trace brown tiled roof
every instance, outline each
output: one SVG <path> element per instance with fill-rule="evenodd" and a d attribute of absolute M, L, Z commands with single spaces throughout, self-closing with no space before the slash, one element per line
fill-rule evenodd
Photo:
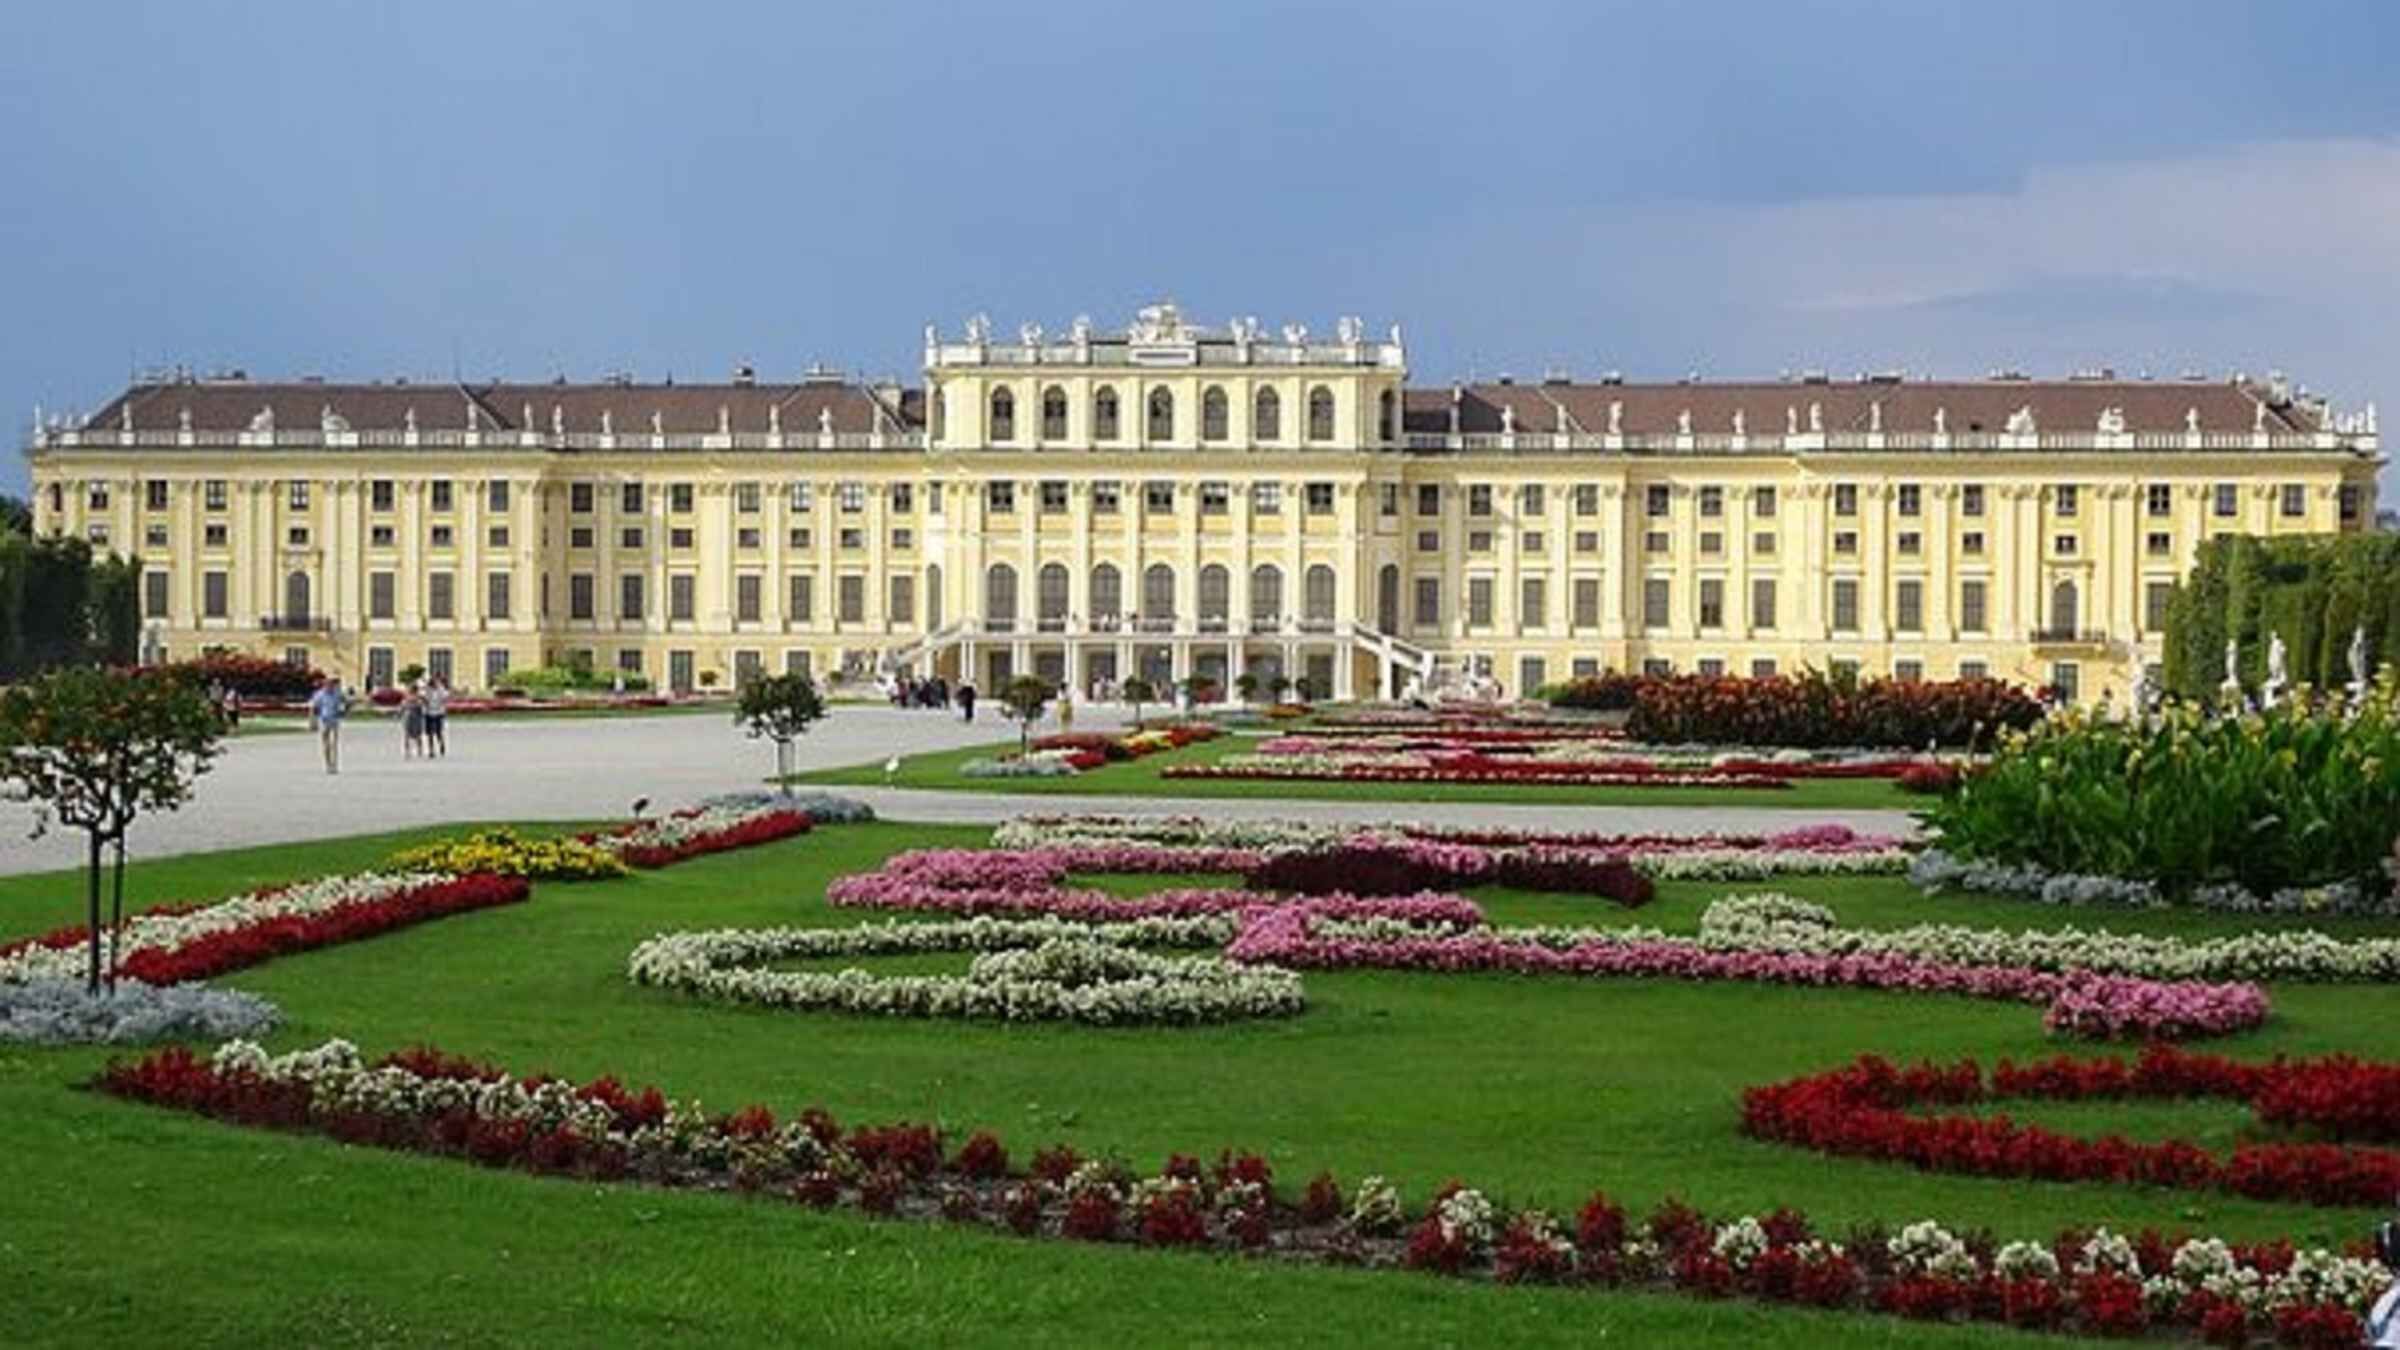
<path fill-rule="evenodd" d="M 1556 431 L 1560 406 L 1586 434 L 1607 431 L 1611 403 L 1622 404 L 1620 426 L 1626 434 L 1672 434 L 1687 408 L 1696 434 L 1727 434 L 1739 408 L 1751 435 L 1782 434 L 1792 419 L 1806 432 L 1811 404 L 1818 405 L 1826 431 L 1866 431 L 1875 404 L 1882 405 L 1881 426 L 1887 432 L 1930 432 L 1939 408 L 1951 433 L 2000 432 L 2016 409 L 2030 407 L 2039 431 L 2093 431 L 2105 409 L 2119 408 L 2129 431 L 2182 432 L 2188 410 L 2197 409 L 2202 431 L 2251 431 L 2259 397 L 2248 387 L 2227 383 L 2097 380 L 2041 381 L 2000 379 L 1977 381 L 1910 381 L 1617 384 L 1478 384 L 1466 386 L 1460 405 L 1462 432 L 1501 431 L 1504 407 L 1514 407 L 1516 430 Z M 1447 431 L 1450 391 L 1411 391 L 1406 416 L 1408 430 Z M 2299 404 L 2269 408 L 2266 429 L 2280 434 L 2316 429 Z"/>
<path fill-rule="evenodd" d="M 464 430 L 516 430 L 531 429 L 548 432 L 555 410 L 568 433 L 597 434 L 606 409 L 618 435 L 647 434 L 656 422 L 668 434 L 713 433 L 719 429 L 720 408 L 730 431 L 763 434 L 770 427 L 770 409 L 779 409 L 782 430 L 794 435 L 819 431 L 821 410 L 830 408 L 835 432 L 864 433 L 876 430 L 878 399 L 860 384 L 814 380 L 793 384 L 357 384 L 218 381 L 134 386 L 91 416 L 87 424 L 97 431 L 120 428 L 129 402 L 136 431 L 175 431 L 187 409 L 195 431 L 228 434 L 246 429 L 263 409 L 271 409 L 278 430 L 314 430 L 327 408 L 357 430 L 402 428 L 413 410 L 420 430 Z M 922 401 L 901 391 L 884 405 L 912 428 Z"/>

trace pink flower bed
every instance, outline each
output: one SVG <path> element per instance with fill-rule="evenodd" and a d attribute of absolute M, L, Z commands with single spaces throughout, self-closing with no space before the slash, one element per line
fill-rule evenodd
<path fill-rule="evenodd" d="M 839 878 L 827 887 L 827 902 L 838 907 L 996 917 L 1054 917 L 1080 922 L 1121 922 L 1143 918 L 1230 915 L 1271 903 L 1257 892 L 1243 889 L 1175 889 L 1132 898 L 1061 884 L 1070 872 L 1167 872 L 1228 870 L 1218 866 L 1098 866 L 1096 861 L 1147 852 L 1187 861 L 1200 854 L 1213 858 L 1238 851 L 1156 849 L 1124 846 L 1094 849 L 996 850 L 921 850 L 895 855 L 878 871 Z M 1347 918 L 1385 917 L 1417 924 L 1471 926 L 1482 922 L 1481 910 L 1462 897 L 1429 891 L 1412 896 L 1364 900 L 1338 893 L 1315 898 L 1331 915 Z"/>
<path fill-rule="evenodd" d="M 2046 1026 L 2055 1033 L 2090 1038 L 2175 1040 L 2220 1035 L 2256 1027 L 2270 1011 L 2265 993 L 2255 984 L 2144 980 L 2077 972 L 2057 974 L 2016 967 L 1966 966 L 1892 956 L 1833 956 L 1708 950 L 1695 941 L 1644 933 L 1621 937 L 1595 932 L 1587 939 L 1556 947 L 1496 929 L 1411 935 L 1322 933 L 1319 926 L 1339 918 L 1300 903 L 1243 912 L 1241 928 L 1225 951 L 1230 959 L 1304 969 L 1372 969 L 1665 978 L 1944 993 L 2043 1005 Z"/>

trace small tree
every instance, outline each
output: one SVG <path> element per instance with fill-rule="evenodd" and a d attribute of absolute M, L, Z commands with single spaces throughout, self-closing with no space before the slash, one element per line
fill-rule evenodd
<path fill-rule="evenodd" d="M 720 682 L 721 678 L 720 672 L 713 667 L 699 671 L 698 680 L 701 686 L 705 689 L 713 690 Z"/>
<path fill-rule="evenodd" d="M 140 812 L 173 810 L 189 799 L 194 781 L 209 768 L 227 728 L 218 709 L 194 680 L 174 671 L 67 668 L 0 693 L 0 779 L 39 806 L 45 818 L 87 833 L 87 918 L 90 935 L 87 988 L 97 994 L 104 977 L 101 893 L 104 849 L 115 845 L 113 929 L 122 929 L 126 833 Z M 116 943 L 111 940 L 105 979 L 114 987 Z"/>
<path fill-rule="evenodd" d="M 1124 681 L 1119 688 L 1120 696 L 1132 706 L 1136 730 L 1142 726 L 1142 706 L 1147 702 L 1156 701 L 1158 696 L 1155 687 L 1147 680 L 1137 676 Z"/>
<path fill-rule="evenodd" d="M 1277 702 L 1281 702 L 1285 694 L 1293 685 L 1290 678 L 1279 671 L 1272 675 L 1268 683 L 1271 695 Z"/>
<path fill-rule="evenodd" d="M 825 717 L 826 709 L 810 675 L 794 672 L 781 675 L 759 675 L 743 685 L 733 720 L 753 738 L 772 739 L 776 748 L 778 782 L 783 793 L 789 796 L 794 742 L 815 722 Z"/>
<path fill-rule="evenodd" d="M 422 664 L 413 662 L 400 667 L 396 673 L 397 682 L 403 686 L 415 685 L 426 674 L 426 668 Z"/>
<path fill-rule="evenodd" d="M 1053 685 L 1037 676 L 1023 675 L 1010 680 L 998 693 L 1003 714 L 1020 722 L 1020 756 L 1028 753 L 1032 725 L 1041 717 L 1054 693 Z"/>
<path fill-rule="evenodd" d="M 1235 687 L 1242 701 L 1246 704 L 1254 700 L 1260 685 L 1260 679 L 1255 672 L 1246 670 L 1235 679 Z"/>
<path fill-rule="evenodd" d="M 1309 677 L 1303 676 L 1294 681 L 1294 691 L 1299 701 L 1306 703 L 1312 701 L 1314 694 L 1314 683 Z"/>

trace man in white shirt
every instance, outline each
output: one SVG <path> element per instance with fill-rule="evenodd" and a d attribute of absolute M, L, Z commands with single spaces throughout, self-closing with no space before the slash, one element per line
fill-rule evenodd
<path fill-rule="evenodd" d="M 338 774 L 340 722 L 348 710 L 348 700 L 337 680 L 329 676 L 320 685 L 308 704 L 310 726 L 319 736 L 323 761 L 327 774 Z"/>
<path fill-rule="evenodd" d="M 451 693 L 445 678 L 437 676 L 429 681 L 422 694 L 427 754 L 447 756 L 446 719 Z"/>

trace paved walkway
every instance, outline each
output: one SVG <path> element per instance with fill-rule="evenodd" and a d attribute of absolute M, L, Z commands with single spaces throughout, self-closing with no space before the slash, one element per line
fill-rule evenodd
<path fill-rule="evenodd" d="M 356 717 L 345 729 L 342 773 L 328 777 L 321 768 L 315 736 L 267 733 L 235 739 L 182 811 L 137 820 L 129 842 L 135 858 L 365 833 L 457 821 L 622 818 L 638 796 L 665 810 L 719 792 L 759 788 L 773 770 L 772 746 L 743 736 L 726 713 L 605 719 L 452 720 L 452 755 L 442 760 L 403 760 L 396 722 Z M 1341 821 L 1392 820 L 1675 833 L 1767 829 L 1830 821 L 1875 831 L 1905 831 L 1909 817 L 1897 811 L 1821 811 L 1760 807 L 1577 807 L 1246 799 L 1125 798 L 844 788 L 895 820 L 993 824 L 1022 813 L 1105 811 Z M 804 770 L 942 750 L 1006 738 L 1009 725 L 989 716 L 964 725 L 953 714 L 843 705 L 801 740 L 797 764 Z M 0 874 L 70 867 L 82 861 L 80 833 L 28 838 L 33 812 L 24 804 L 0 803 Z M 1120 726 L 1121 714 L 1089 707 L 1078 709 L 1078 729 Z"/>

